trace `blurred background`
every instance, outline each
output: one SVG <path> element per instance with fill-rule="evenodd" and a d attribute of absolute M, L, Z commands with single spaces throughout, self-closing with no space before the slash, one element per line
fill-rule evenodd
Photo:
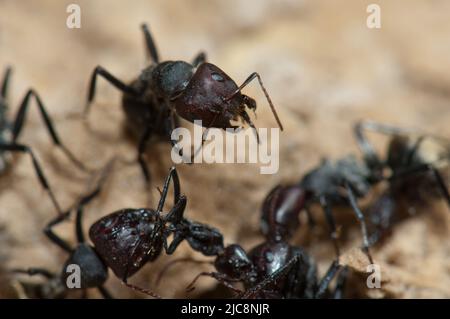
<path fill-rule="evenodd" d="M 182 189 L 188 198 L 186 216 L 220 228 L 227 243 L 238 242 L 248 249 L 263 240 L 259 232 L 259 211 L 264 195 L 277 183 L 297 180 L 325 157 L 335 159 L 351 153 L 359 155 L 352 133 L 352 126 L 357 120 L 369 119 L 400 126 L 416 128 L 444 136 L 450 136 L 450 19 L 450 2 L 443 0 L 352 1 L 249 0 L 169 1 L 24 1 L 0 0 L 0 71 L 10 64 L 14 69 L 10 90 L 10 116 L 14 114 L 26 90 L 31 87 L 37 90 L 55 121 L 57 130 L 68 147 L 89 166 L 99 168 L 116 153 L 132 161 L 135 156 L 135 144 L 124 135 L 120 93 L 103 80 L 98 81 L 97 97 L 88 121 L 82 121 L 79 116 L 84 106 L 90 73 L 99 64 L 124 81 L 131 81 L 150 62 L 146 58 L 140 26 L 143 21 L 149 24 L 162 59 L 190 60 L 200 51 L 207 51 L 208 59 L 240 83 L 253 71 L 259 72 L 275 104 L 285 128 L 280 137 L 280 172 L 274 175 L 260 175 L 258 165 L 199 164 L 179 167 Z M 361 288 L 365 280 L 357 257 L 361 239 L 350 213 L 343 210 L 341 222 L 348 233 L 342 244 L 346 262 L 352 266 L 355 273 L 348 295 L 357 297 L 450 298 L 450 216 L 443 203 L 438 202 L 396 226 L 391 237 L 374 251 L 375 261 L 381 264 L 385 276 L 382 290 L 368 291 Z M 56 213 L 36 179 L 28 158 L 18 155 L 12 169 L 0 179 L 0 268 L 40 266 L 59 272 L 67 256 L 45 238 L 41 230 Z M 32 106 L 21 141 L 34 147 L 62 207 L 70 207 L 89 185 L 89 176 L 80 172 L 51 144 L 35 106 Z M 84 225 L 86 229 L 101 216 L 125 207 L 144 207 L 148 200 L 138 165 L 116 165 L 100 198 L 86 208 Z M 158 287 L 153 286 L 156 275 L 172 257 L 161 256 L 155 263 L 146 265 L 131 281 L 142 286 L 151 288 L 164 297 L 214 297 L 216 285 L 212 279 L 200 279 L 194 292 L 187 294 L 184 288 L 199 271 L 212 269 L 207 265 L 187 264 L 173 268 Z M 303 246 L 318 260 L 322 274 L 332 260 L 334 251 L 323 226 L 311 232 L 303 226 L 294 242 Z M 150 147 L 147 155 L 155 187 L 161 185 L 170 165 L 170 146 L 162 144 Z M 268 106 L 256 83 L 245 88 L 245 93 L 258 101 L 256 125 L 260 127 L 277 127 Z M 71 2 L 81 6 L 81 29 L 66 28 L 67 7 Z M 381 29 L 369 29 L 366 24 L 367 5 L 377 3 L 381 9 Z M 145 297 L 126 288 L 111 274 L 107 285 L 116 297 Z M 0 297 L 15 296 L 16 279 L 4 275 L 0 281 Z M 57 228 L 58 235 L 74 242 L 73 220 Z M 173 257 L 202 257 L 192 253 L 186 244 L 182 244 Z M 377 145 L 382 153 L 385 140 L 379 139 Z M 151 198 L 158 199 L 158 191 L 154 188 Z M 37 281 L 21 276 L 22 281 Z M 93 290 L 89 297 L 99 297 Z"/>

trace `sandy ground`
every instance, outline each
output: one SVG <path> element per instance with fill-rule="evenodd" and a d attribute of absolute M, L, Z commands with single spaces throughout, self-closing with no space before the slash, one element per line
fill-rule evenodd
<path fill-rule="evenodd" d="M 450 136 L 450 59 L 449 1 L 377 1 L 382 11 L 382 29 L 366 28 L 366 7 L 371 1 L 318 1 L 133 1 L 133 5 L 120 1 L 77 1 L 82 11 L 82 29 L 66 29 L 66 6 L 73 1 L 16 1 L 0 0 L 0 69 L 12 64 L 14 71 L 10 95 L 11 113 L 15 112 L 27 88 L 32 87 L 38 91 L 56 122 L 56 127 L 65 143 L 90 167 L 99 168 L 115 153 L 132 161 L 135 155 L 135 144 L 124 135 L 119 93 L 100 79 L 96 101 L 87 123 L 76 116 L 83 109 L 90 73 L 99 63 L 121 79 L 130 80 L 147 64 L 139 23 L 149 22 L 162 58 L 189 60 L 202 49 L 208 53 L 208 59 L 219 66 L 239 83 L 255 70 L 259 72 L 276 105 L 285 128 L 280 138 L 280 172 L 274 175 L 260 175 L 257 164 L 202 164 L 178 167 L 183 191 L 188 197 L 186 216 L 221 228 L 227 243 L 238 242 L 248 249 L 262 240 L 258 230 L 260 204 L 268 190 L 281 181 L 296 181 L 324 157 L 335 159 L 351 153 L 359 154 L 352 136 L 352 124 L 359 119 L 370 119 L 401 126 L 418 128 L 444 136 Z M 419 213 L 397 225 L 391 237 L 374 249 L 375 261 L 381 265 L 383 277 L 382 290 L 363 290 L 365 277 L 356 271 L 364 271 L 366 261 L 358 249 L 361 241 L 358 229 L 347 211 L 337 211 L 347 236 L 342 242 L 344 258 L 355 270 L 347 295 L 357 297 L 450 298 L 450 215 L 442 202 L 437 201 L 419 209 Z M 39 266 L 59 272 L 66 255 L 44 237 L 42 229 L 55 213 L 43 190 L 37 182 L 28 159 L 18 155 L 11 170 L 0 179 L 0 268 Z M 78 171 L 50 142 L 37 111 L 33 108 L 28 117 L 27 126 L 21 140 L 35 149 L 63 207 L 69 207 L 87 187 L 89 176 Z M 138 165 L 116 165 L 102 196 L 86 208 L 85 229 L 97 219 L 120 208 L 145 206 L 148 199 Z M 160 287 L 152 287 L 157 273 L 172 257 L 162 256 L 157 262 L 147 265 L 131 281 L 152 288 L 164 297 L 211 297 L 214 283 L 212 279 L 202 279 L 193 293 L 186 294 L 184 288 L 197 273 L 210 267 L 188 264 L 172 269 Z M 313 233 L 303 226 L 295 242 L 303 246 L 318 260 L 322 273 L 333 259 L 332 246 L 320 226 Z M 170 147 L 163 144 L 151 147 L 147 155 L 156 186 L 161 184 L 170 165 Z M 260 127 L 275 127 L 275 123 L 262 93 L 255 84 L 245 88 L 245 93 L 256 98 L 259 106 L 255 123 Z M 107 286 L 118 297 L 145 297 L 124 287 L 111 273 Z M 63 238 L 74 242 L 73 222 L 69 222 L 56 229 Z M 10 278 L 0 277 L 0 296 L 14 296 Z M 183 243 L 173 257 L 196 256 Z M 158 192 L 153 188 L 152 198 L 157 200 Z M 93 290 L 89 296 L 98 297 Z M 379 140 L 380 151 L 384 140 Z"/>

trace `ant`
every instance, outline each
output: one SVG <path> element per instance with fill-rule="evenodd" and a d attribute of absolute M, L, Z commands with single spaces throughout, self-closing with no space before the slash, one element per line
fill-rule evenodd
<path fill-rule="evenodd" d="M 38 93 L 33 89 L 29 89 L 21 103 L 18 111 L 13 122 L 8 117 L 8 105 L 7 101 L 8 89 L 12 71 L 12 67 L 7 67 L 1 84 L 0 95 L 0 173 L 6 172 L 9 164 L 8 152 L 18 152 L 30 155 L 34 169 L 41 185 L 47 192 L 54 206 L 59 213 L 62 212 L 40 164 L 39 163 L 32 149 L 27 145 L 18 143 L 17 141 L 22 131 L 31 97 L 35 98 L 39 110 L 54 145 L 61 149 L 73 164 L 74 163 L 80 170 L 87 171 L 85 167 L 70 151 L 61 141 L 53 125 L 53 122 L 46 110 Z"/>
<path fill-rule="evenodd" d="M 253 80 L 257 79 L 270 106 L 276 120 L 281 130 L 283 129 L 273 104 L 262 82 L 260 75 L 254 72 L 239 86 L 223 71 L 215 65 L 206 62 L 206 54 L 202 52 L 197 55 L 191 63 L 183 61 L 160 61 L 157 49 L 147 25 L 143 23 L 142 27 L 147 48 L 152 64 L 143 70 L 137 78 L 129 84 L 122 82 L 101 66 L 97 66 L 92 73 L 84 115 L 88 113 L 95 94 L 97 75 L 102 77 L 123 93 L 122 100 L 122 106 L 127 118 L 127 123 L 132 132 L 139 136 L 138 151 L 138 160 L 147 184 L 150 179 L 150 174 L 143 158 L 147 143 L 153 136 L 171 142 L 173 147 L 177 147 L 171 136 L 171 132 L 178 127 L 180 117 L 192 123 L 197 120 L 202 120 L 202 127 L 223 129 L 232 128 L 238 128 L 230 123 L 239 119 L 254 129 L 259 143 L 259 137 L 255 127 L 248 114 L 246 108 L 256 112 L 256 101 L 240 91 Z"/>
<path fill-rule="evenodd" d="M 223 248 L 217 255 L 213 263 L 216 271 L 212 272 L 203 272 L 197 275 L 192 282 L 188 285 L 187 290 L 192 290 L 196 281 L 202 276 L 210 276 L 243 298 L 341 298 L 344 292 L 344 288 L 348 270 L 340 265 L 337 260 L 333 262 L 322 279 L 318 280 L 316 262 L 301 247 L 293 246 L 288 242 L 291 238 L 298 224 L 289 222 L 298 203 L 292 201 L 292 196 L 302 189 L 291 189 L 291 191 L 283 193 L 288 197 L 269 196 L 264 203 L 262 210 L 262 217 L 261 230 L 265 237 L 265 241 L 251 249 L 248 254 L 239 244 L 232 244 Z M 246 290 L 242 291 L 233 286 L 232 282 L 243 282 Z M 331 282 L 337 275 L 336 286 L 334 290 L 330 291 L 329 286 Z M 180 261 L 188 261 L 188 259 L 180 259 L 169 263 L 173 264 Z M 158 282 L 168 268 L 159 274 Z"/>
<path fill-rule="evenodd" d="M 375 183 L 387 179 L 388 187 L 368 210 L 368 215 L 372 231 L 370 238 L 370 243 L 375 244 L 388 232 L 399 216 L 395 213 L 398 201 L 401 197 L 411 201 L 422 203 L 429 197 L 443 197 L 450 209 L 450 195 L 444 179 L 438 169 L 438 165 L 448 163 L 450 156 L 450 141 L 445 138 L 428 134 L 422 134 L 414 140 L 411 136 L 415 131 L 370 121 L 356 123 L 354 131 L 358 145 L 364 155 L 364 159 L 371 172 L 370 179 Z M 391 136 L 387 149 L 386 159 L 381 159 L 376 152 L 364 133 L 366 131 L 372 131 Z M 432 140 L 438 143 L 442 151 L 438 154 L 421 152 L 421 147 L 428 140 Z M 435 157 L 431 161 L 426 157 Z"/>
<path fill-rule="evenodd" d="M 337 256 L 339 256 L 338 233 L 331 206 L 335 204 L 350 204 L 359 222 L 363 236 L 363 250 L 368 255 L 369 261 L 374 263 L 368 248 L 379 240 L 382 234 L 389 229 L 394 220 L 395 199 L 405 193 L 410 199 L 423 197 L 423 193 L 428 194 L 437 187 L 442 195 L 450 206 L 450 196 L 443 178 L 435 166 L 424 158 L 419 152 L 420 146 L 426 138 L 431 138 L 444 144 L 445 151 L 436 162 L 450 159 L 449 141 L 443 138 L 429 135 L 420 136 L 414 144 L 405 136 L 409 131 L 390 126 L 372 122 L 358 122 L 354 128 L 356 139 L 364 155 L 364 159 L 362 163 L 352 156 L 345 157 L 334 162 L 324 159 L 319 166 L 309 171 L 297 184 L 287 185 L 277 185 L 266 197 L 264 207 L 269 207 L 275 198 L 283 208 L 278 216 L 265 213 L 271 210 L 263 210 L 263 215 L 261 220 L 263 233 L 267 235 L 271 232 L 275 232 L 272 236 L 286 236 L 278 232 L 278 226 L 293 233 L 298 226 L 298 215 L 304 208 L 312 225 L 313 223 L 309 207 L 312 203 L 319 202 L 324 212 L 331 231 L 331 235 L 335 248 Z M 369 210 L 368 214 L 370 227 L 376 229 L 369 234 L 368 227 L 363 213 L 357 204 L 357 199 L 366 196 L 373 187 L 383 181 L 388 181 L 389 185 L 388 189 Z M 395 136 L 391 139 L 388 149 L 387 159 L 382 161 L 378 156 L 364 134 L 364 130 L 371 130 Z M 274 223 L 274 227 L 267 226 Z M 386 174 L 387 169 L 391 174 Z"/>
<path fill-rule="evenodd" d="M 190 246 L 206 256 L 217 255 L 218 248 L 223 247 L 223 239 L 221 234 L 215 229 L 197 222 L 186 219 L 183 216 L 187 201 L 186 197 L 180 194 L 180 183 L 176 169 L 172 166 L 165 181 L 158 206 L 156 210 L 148 208 L 132 209 L 123 209 L 105 216 L 93 224 L 89 230 L 89 236 L 94 246 L 87 244 L 82 226 L 82 221 L 84 206 L 99 194 L 105 175 L 103 173 L 102 180 L 97 188 L 79 201 L 76 217 L 76 232 L 78 244 L 74 249 L 52 231 L 53 227 L 68 218 L 70 211 L 58 216 L 48 224 L 44 231 L 47 237 L 54 243 L 71 255 L 65 264 L 64 269 L 70 264 L 78 264 L 81 270 L 81 289 L 97 288 L 106 299 L 112 297 L 103 286 L 108 276 L 108 268 L 111 268 L 114 273 L 128 287 L 156 298 L 161 297 L 150 290 L 139 287 L 128 283 L 128 279 L 147 263 L 156 260 L 164 249 L 167 254 L 172 254 L 181 242 L 186 239 Z M 60 284 L 64 285 L 66 277 L 64 273 L 57 278 L 44 269 L 32 268 L 27 270 L 16 270 L 16 272 L 26 273 L 30 275 L 39 274 L 49 279 L 48 285 L 55 285 L 54 282 L 59 280 Z M 174 205 L 170 211 L 163 216 L 161 215 L 171 180 L 173 180 L 174 190 Z M 167 240 L 170 235 L 174 236 L 169 246 Z"/>
<path fill-rule="evenodd" d="M 266 197 L 263 206 L 264 207 L 261 219 L 261 229 L 264 235 L 283 238 L 294 233 L 299 224 L 298 215 L 303 209 L 307 214 L 310 226 L 315 225 L 309 207 L 315 203 L 320 203 L 330 229 L 330 235 L 334 245 L 336 256 L 340 257 L 340 250 L 338 242 L 338 232 L 332 208 L 333 204 L 349 204 L 353 211 L 360 225 L 363 238 L 363 249 L 369 259 L 370 263 L 374 263 L 369 250 L 369 243 L 367 227 L 364 216 L 357 203 L 357 199 L 366 195 L 371 188 L 369 169 L 363 164 L 359 163 L 354 157 L 348 156 L 333 162 L 326 159 L 317 167 L 307 172 L 298 183 L 287 185 L 278 185 L 273 188 Z M 274 212 L 273 204 L 281 207 Z"/>

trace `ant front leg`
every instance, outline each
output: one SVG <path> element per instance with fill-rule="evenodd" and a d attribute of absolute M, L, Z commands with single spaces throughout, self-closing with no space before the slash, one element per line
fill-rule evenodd
<path fill-rule="evenodd" d="M 338 261 L 340 257 L 340 250 L 338 240 L 339 235 L 338 235 L 335 218 L 331 208 L 331 206 L 326 197 L 326 196 L 323 195 L 319 197 L 319 201 L 325 215 L 328 224 L 330 229 L 330 236 L 334 246 L 337 259 Z"/>
<path fill-rule="evenodd" d="M 360 224 L 361 230 L 363 237 L 363 250 L 366 254 L 369 259 L 370 263 L 370 264 L 374 264 L 373 259 L 370 253 L 369 246 L 370 248 L 369 238 L 368 234 L 367 227 L 364 216 L 357 203 L 357 200 L 350 186 L 346 183 L 345 187 L 347 192 L 350 204 L 355 214 L 357 219 Z"/>
<path fill-rule="evenodd" d="M 80 169 L 87 172 L 85 165 L 79 160 L 76 157 L 61 141 L 53 125 L 53 122 L 45 108 L 39 95 L 31 88 L 26 94 L 20 106 L 13 124 L 12 134 L 12 138 L 13 142 L 16 142 L 20 135 L 22 131 L 28 109 L 30 98 L 33 96 L 35 99 L 45 125 L 55 146 L 59 147 L 69 159 L 73 163 Z"/>
<path fill-rule="evenodd" d="M 95 94 L 96 88 L 96 84 L 97 76 L 101 76 L 107 81 L 119 90 L 123 92 L 134 96 L 139 95 L 140 92 L 138 92 L 132 87 L 124 83 L 118 79 L 102 67 L 98 65 L 94 70 L 92 74 L 89 87 L 89 91 L 86 105 L 84 111 L 84 116 L 87 116 L 90 109 L 90 106 L 93 101 Z"/>
<path fill-rule="evenodd" d="M 13 143 L 9 144 L 0 144 L 0 151 L 4 151 L 19 152 L 26 153 L 30 155 L 34 169 L 41 185 L 47 192 L 55 208 L 59 215 L 62 215 L 62 211 L 58 202 L 44 174 L 42 169 L 33 152 L 30 147 L 26 146 L 27 145 Z"/>

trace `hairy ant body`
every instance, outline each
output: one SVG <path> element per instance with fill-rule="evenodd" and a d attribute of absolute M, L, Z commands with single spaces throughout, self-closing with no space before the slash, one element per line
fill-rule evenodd
<path fill-rule="evenodd" d="M 138 153 L 138 160 L 147 183 L 150 178 L 149 172 L 143 158 L 147 142 L 153 137 L 158 137 L 175 145 L 171 138 L 171 133 L 179 124 L 179 117 L 191 122 L 202 120 L 202 126 L 206 128 L 237 128 L 230 121 L 242 120 L 256 130 L 246 110 L 256 110 L 256 101 L 250 97 L 241 93 L 241 90 L 253 80 L 257 79 L 268 101 L 280 128 L 282 129 L 281 123 L 276 113 L 275 109 L 258 73 L 253 73 L 239 86 L 223 71 L 213 64 L 206 62 L 206 56 L 203 52 L 196 56 L 192 63 L 181 61 L 160 61 L 156 47 L 145 23 L 142 27 L 144 33 L 147 49 L 153 63 L 145 69 L 141 73 L 131 84 L 126 84 L 115 77 L 101 66 L 97 66 L 93 72 L 90 83 L 85 114 L 89 111 L 89 107 L 94 98 L 97 76 L 101 76 L 118 89 L 123 92 L 122 105 L 126 115 L 128 125 L 134 133 L 139 136 Z"/>
<path fill-rule="evenodd" d="M 61 210 L 40 164 L 31 148 L 27 145 L 19 143 L 17 141 L 23 129 L 27 111 L 31 97 L 35 98 L 39 110 L 54 145 L 60 148 L 69 159 L 80 169 L 87 170 L 84 166 L 62 143 L 53 125 L 53 122 L 46 110 L 40 97 L 35 90 L 29 88 L 21 104 L 13 122 L 8 117 L 8 105 L 7 101 L 8 89 L 12 70 L 9 66 L 5 72 L 1 85 L 0 98 L 0 173 L 5 172 L 9 165 L 8 152 L 15 152 L 26 153 L 30 155 L 34 169 L 41 185 L 48 193 L 57 211 L 61 214 Z"/>
<path fill-rule="evenodd" d="M 69 259 L 65 262 L 64 271 L 69 264 L 77 264 L 81 270 L 81 289 L 97 288 L 106 299 L 112 297 L 103 286 L 107 278 L 109 267 L 126 286 L 156 298 L 160 298 L 157 294 L 149 290 L 128 283 L 128 279 L 147 263 L 153 261 L 164 251 L 168 254 L 172 254 L 183 240 L 187 241 L 193 249 L 200 252 L 206 256 L 217 254 L 218 247 L 223 247 L 222 235 L 214 228 L 184 218 L 183 215 L 186 204 L 186 197 L 180 194 L 180 187 L 176 168 L 172 167 L 166 179 L 157 209 L 144 208 L 140 209 L 123 209 L 103 217 L 90 227 L 88 234 L 94 246 L 87 244 L 82 227 L 82 219 L 84 206 L 99 194 L 101 184 L 92 192 L 80 200 L 77 208 L 76 223 L 76 233 L 79 245 L 72 249 L 69 244 L 55 234 L 51 228 L 68 218 L 70 211 L 58 216 L 47 225 L 44 232 L 51 241 L 70 254 Z M 26 270 L 14 270 L 18 272 L 33 275 L 41 275 L 47 278 L 48 282 L 43 288 L 49 291 L 57 291 L 61 295 L 68 290 L 65 285 L 67 275 L 63 272 L 61 276 L 54 275 L 46 270 L 38 268 L 31 268 Z M 161 214 L 172 178 L 174 186 L 174 206 L 165 216 Z M 167 240 L 170 235 L 174 236 L 169 246 Z"/>
<path fill-rule="evenodd" d="M 370 241 L 371 245 L 378 242 L 391 228 L 394 223 L 400 219 L 396 212 L 397 202 L 402 198 L 410 202 L 423 203 L 430 197 L 440 197 L 444 199 L 450 209 L 450 195 L 444 178 L 438 170 L 438 164 L 448 165 L 450 157 L 450 140 L 441 137 L 424 134 L 413 140 L 410 136 L 414 131 L 374 122 L 360 122 L 355 125 L 354 130 L 358 144 L 364 155 L 364 159 L 370 169 L 372 181 L 376 182 L 384 180 L 388 182 L 387 188 L 383 193 L 368 210 L 368 219 L 371 230 Z M 367 130 L 392 136 L 389 143 L 385 160 L 380 158 L 363 132 Z M 427 139 L 437 141 L 441 149 L 440 154 L 427 154 L 421 151 L 421 147 Z M 428 157 L 434 157 L 431 161 Z"/>

